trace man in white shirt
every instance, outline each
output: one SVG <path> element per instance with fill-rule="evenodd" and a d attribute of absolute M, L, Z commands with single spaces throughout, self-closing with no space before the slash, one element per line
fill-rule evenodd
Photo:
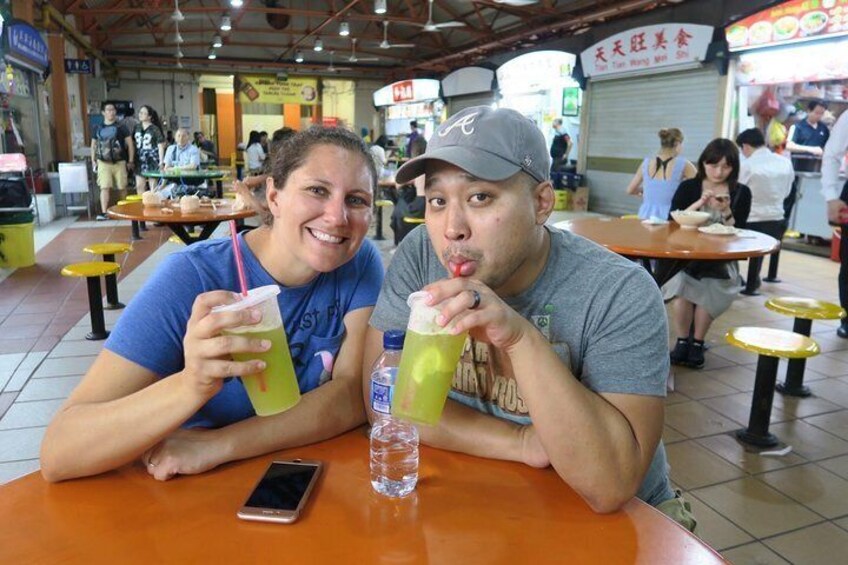
<path fill-rule="evenodd" d="M 829 139 L 823 151 L 821 172 L 822 178 L 822 195 L 827 202 L 828 222 L 842 225 L 840 256 L 841 265 L 838 279 L 839 287 L 840 303 L 843 308 L 848 308 L 848 203 L 848 183 L 840 179 L 840 166 L 848 151 L 848 111 L 844 111 L 831 130 Z M 836 332 L 839 337 L 848 338 L 848 321 L 844 320 Z"/>
<path fill-rule="evenodd" d="M 763 134 L 759 129 L 751 128 L 740 133 L 735 140 L 746 158 L 740 167 L 739 182 L 748 186 L 752 194 L 752 203 L 747 228 L 764 233 L 780 240 L 786 228 L 783 203 L 791 190 L 795 174 L 790 160 L 771 152 L 766 146 Z M 743 294 L 755 295 L 760 283 L 759 275 L 762 264 L 762 257 L 749 259 L 748 280 Z M 772 254 L 772 262 L 776 258 Z"/>

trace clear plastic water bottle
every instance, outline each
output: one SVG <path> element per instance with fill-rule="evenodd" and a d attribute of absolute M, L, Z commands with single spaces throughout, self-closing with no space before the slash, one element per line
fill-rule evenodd
<path fill-rule="evenodd" d="M 419 440 L 418 431 L 415 425 L 390 417 L 392 393 L 400 361 L 405 333 L 401 331 L 389 331 L 384 334 L 384 351 L 374 364 L 371 375 L 371 406 L 375 416 L 370 435 L 370 468 L 371 484 L 376 492 L 390 497 L 403 497 L 414 491 L 418 478 L 419 452 Z"/>

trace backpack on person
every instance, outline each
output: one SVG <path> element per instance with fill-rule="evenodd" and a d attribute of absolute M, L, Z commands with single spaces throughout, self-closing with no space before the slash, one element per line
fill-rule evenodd
<path fill-rule="evenodd" d="M 96 140 L 96 158 L 101 161 L 109 163 L 116 163 L 127 159 L 126 152 L 123 144 L 123 140 L 119 138 L 119 127 L 117 123 L 105 125 L 103 125 L 97 133 Z"/>

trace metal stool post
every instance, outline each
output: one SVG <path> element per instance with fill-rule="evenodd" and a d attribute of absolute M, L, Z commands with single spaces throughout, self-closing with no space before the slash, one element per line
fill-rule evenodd
<path fill-rule="evenodd" d="M 807 397 L 811 395 L 810 388 L 803 384 L 806 359 L 789 359 L 785 381 L 777 383 L 776 390 L 782 394 L 791 396 L 802 397 Z M 793 327 L 793 332 L 799 334 L 809 337 L 811 335 L 812 321 L 808 319 L 796 318 Z"/>
<path fill-rule="evenodd" d="M 749 419 L 748 427 L 737 431 L 736 436 L 745 443 L 760 447 L 772 447 L 778 444 L 778 438 L 768 431 L 774 393 L 774 384 L 776 380 L 779 358 L 760 354 L 758 361 L 752 403 Z"/>
<path fill-rule="evenodd" d="M 109 334 L 105 327 L 105 322 L 102 301 L 102 296 L 99 277 L 96 276 L 86 277 L 88 288 L 88 292 L 91 326 L 93 330 L 84 336 L 88 340 L 102 340 L 107 338 Z"/>
<path fill-rule="evenodd" d="M 105 309 L 112 310 L 122 309 L 126 306 L 118 300 L 117 275 L 115 274 L 105 275 L 105 282 L 107 302 Z M 115 262 L 115 254 L 103 254 L 103 260 L 109 262 Z"/>

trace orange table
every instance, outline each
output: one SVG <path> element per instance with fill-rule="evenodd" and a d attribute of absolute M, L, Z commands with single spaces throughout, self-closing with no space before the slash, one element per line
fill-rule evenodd
<path fill-rule="evenodd" d="M 230 200 L 223 204 L 215 207 L 202 207 L 195 213 L 183 214 L 178 206 L 170 206 L 156 207 L 144 206 L 142 202 L 134 202 L 113 206 L 108 209 L 108 215 L 115 219 L 125 219 L 133 221 L 147 221 L 164 223 L 187 245 L 208 239 L 219 224 L 223 221 L 244 219 L 256 215 L 255 211 L 249 209 L 234 211 Z M 190 235 L 185 227 L 194 225 L 203 225 L 202 231 L 199 236 Z M 166 208 L 170 209 L 172 213 L 162 212 Z"/>
<path fill-rule="evenodd" d="M 368 440 L 360 429 L 326 442 L 234 463 L 198 476 L 184 476 L 164 483 L 153 480 L 138 464 L 102 476 L 56 484 L 46 484 L 37 472 L 0 487 L 0 563 L 92 563 L 241 563 L 264 562 L 307 563 L 578 563 L 715 564 L 725 561 L 702 541 L 648 505 L 633 499 L 621 512 L 597 516 L 552 470 L 537 470 L 520 464 L 487 460 L 424 447 L 421 452 L 421 478 L 417 491 L 407 499 L 393 500 L 375 494 L 370 486 Z M 290 526 L 240 521 L 235 513 L 270 460 L 296 457 L 325 460 L 326 468 L 301 519 Z"/>
<path fill-rule="evenodd" d="M 655 226 L 643 224 L 640 219 L 622 218 L 593 217 L 558 222 L 555 227 L 567 230 L 593 241 L 614 252 L 630 258 L 647 259 L 663 259 L 652 273 L 660 287 L 692 260 L 718 260 L 723 261 L 745 259 L 769 254 L 779 249 L 779 242 L 770 236 L 757 232 L 747 231 L 745 237 L 703 234 L 697 230 L 682 229 L 678 224 L 672 221 L 666 224 Z M 643 261 L 644 266 L 650 270 L 649 261 Z"/>

